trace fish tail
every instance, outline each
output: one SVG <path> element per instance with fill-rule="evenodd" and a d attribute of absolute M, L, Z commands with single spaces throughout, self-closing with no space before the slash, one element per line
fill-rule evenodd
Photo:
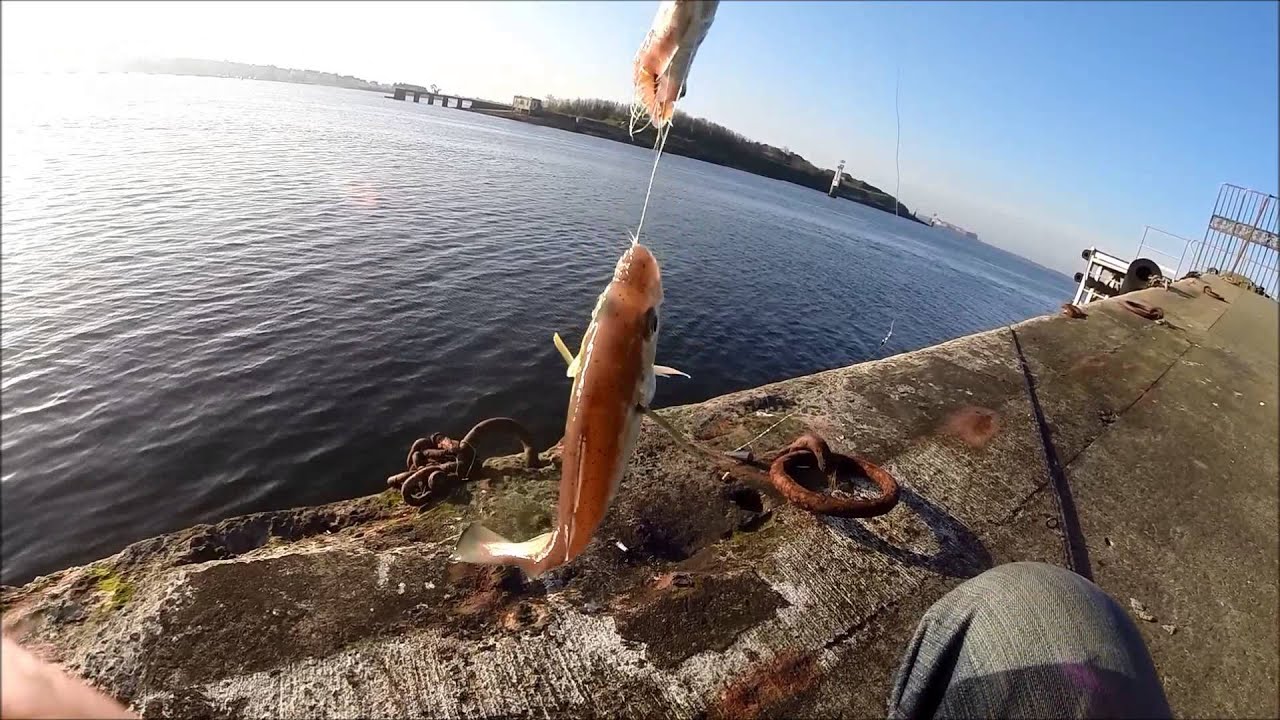
<path fill-rule="evenodd" d="M 550 550 L 556 539 L 554 530 L 524 542 L 512 542 L 477 523 L 473 523 L 460 535 L 452 560 L 475 564 L 517 566 L 531 578 L 535 578 L 553 566 Z"/>

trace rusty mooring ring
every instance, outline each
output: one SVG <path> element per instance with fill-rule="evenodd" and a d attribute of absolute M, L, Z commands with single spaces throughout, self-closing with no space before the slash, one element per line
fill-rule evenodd
<path fill-rule="evenodd" d="M 1206 284 L 1203 290 L 1204 294 L 1208 295 L 1210 297 L 1220 301 L 1226 301 L 1225 297 L 1224 297 L 1219 294 L 1210 286 Z"/>
<path fill-rule="evenodd" d="M 1159 307 L 1153 306 L 1149 306 L 1139 302 L 1123 298 L 1122 303 L 1125 308 L 1131 312 L 1139 316 L 1149 320 L 1161 320 L 1164 316 L 1164 311 Z"/>
<path fill-rule="evenodd" d="M 508 417 L 495 417 L 477 423 L 463 438 L 458 444 L 458 452 L 460 465 L 463 454 L 469 451 L 472 455 L 471 461 L 474 462 L 474 445 L 478 438 L 482 435 L 504 430 L 515 436 L 522 446 L 526 467 L 531 468 L 541 467 L 542 463 L 535 448 L 532 436 L 525 427 L 515 420 Z M 472 466 L 470 461 L 462 477 L 469 477 Z"/>
<path fill-rule="evenodd" d="M 879 516 L 889 512 L 898 504 L 900 490 L 897 481 L 886 471 L 860 456 L 833 453 L 825 441 L 816 435 L 806 434 L 794 441 L 789 448 L 779 455 L 770 466 L 769 479 L 774 488 L 791 503 L 811 512 L 830 516 L 855 518 Z M 847 472 L 860 471 L 880 489 L 881 496 L 869 499 L 840 498 L 806 489 L 791 477 L 787 464 L 802 458 L 808 458 L 818 466 L 819 470 L 831 477 L 842 470 Z"/>
<path fill-rule="evenodd" d="M 1064 303 L 1061 307 L 1063 315 L 1075 319 L 1083 319 L 1088 317 L 1087 313 L 1079 307 L 1071 303 Z"/>

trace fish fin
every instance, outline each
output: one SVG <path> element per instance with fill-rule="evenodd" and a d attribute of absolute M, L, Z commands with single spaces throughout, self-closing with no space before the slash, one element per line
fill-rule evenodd
<path fill-rule="evenodd" d="M 483 557 L 489 546 L 499 543 L 511 543 L 507 539 L 488 529 L 479 523 L 472 523 L 460 536 L 451 559 L 457 561 L 472 563 L 484 563 Z"/>
<path fill-rule="evenodd" d="M 660 365 L 653 365 L 654 373 L 659 376 L 667 377 L 679 375 L 687 378 L 691 378 L 687 373 L 671 367 Z"/>
<path fill-rule="evenodd" d="M 574 367 L 575 358 L 566 345 L 558 333 L 553 333 L 553 343 L 570 369 Z M 569 377 L 573 377 L 573 373 L 569 373 Z"/>
<path fill-rule="evenodd" d="M 567 346 L 557 333 L 553 333 L 553 341 L 557 349 L 567 364 L 566 376 L 573 378 L 578 374 L 581 364 L 578 358 L 571 353 Z"/>
<path fill-rule="evenodd" d="M 549 551 L 556 538 L 554 530 L 524 542 L 512 542 L 477 523 L 473 523 L 461 534 L 451 559 L 465 563 L 489 565 L 513 565 L 519 567 L 532 579 L 551 567 Z"/>
<path fill-rule="evenodd" d="M 655 423 L 674 440 L 684 446 L 695 454 L 702 454 L 695 444 L 688 438 L 665 419 L 652 409 L 643 405 L 637 404 L 636 410 L 645 415 Z"/>

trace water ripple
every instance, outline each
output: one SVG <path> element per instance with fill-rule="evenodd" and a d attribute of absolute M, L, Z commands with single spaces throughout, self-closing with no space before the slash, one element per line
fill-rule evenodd
<path fill-rule="evenodd" d="M 104 555 L 154 534 L 251 511 L 328 501 L 378 490 L 414 437 L 437 430 L 458 434 L 485 415 L 510 414 L 527 421 L 541 443 L 559 438 L 568 383 L 549 337 L 557 331 L 575 343 L 639 213 L 651 155 L 644 149 L 447 109 L 387 101 L 380 94 L 235 80 L 105 75 L 68 80 L 57 99 L 40 86 L 3 85 L 3 419 L 3 582 L 10 583 Z M 897 319 L 891 350 L 900 352 L 1050 310 L 1071 292 L 1067 279 L 995 249 L 801 188 L 678 157 L 664 159 L 646 225 L 648 242 L 662 260 L 666 295 L 660 356 L 695 379 L 661 384 L 657 403 L 674 404 L 874 357 L 889 322 Z"/>

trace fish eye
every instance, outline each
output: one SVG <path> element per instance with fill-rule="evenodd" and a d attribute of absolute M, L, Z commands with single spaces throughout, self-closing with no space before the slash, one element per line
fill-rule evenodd
<path fill-rule="evenodd" d="M 647 333 L 650 336 L 654 335 L 658 329 L 658 313 L 656 308 L 649 308 L 646 313 Z"/>

